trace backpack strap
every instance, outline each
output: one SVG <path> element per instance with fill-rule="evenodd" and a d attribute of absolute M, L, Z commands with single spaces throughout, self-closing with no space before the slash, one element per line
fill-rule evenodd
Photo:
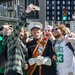
<path fill-rule="evenodd" d="M 55 45 L 57 40 L 54 40 L 52 43 L 53 48 Z"/>
<path fill-rule="evenodd" d="M 75 57 L 75 51 L 71 43 L 69 41 L 66 45 L 68 46 L 73 53 Z"/>

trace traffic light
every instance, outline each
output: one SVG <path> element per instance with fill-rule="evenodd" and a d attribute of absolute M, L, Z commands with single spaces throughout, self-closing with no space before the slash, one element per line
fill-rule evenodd
<path fill-rule="evenodd" d="M 63 12 L 62 19 L 63 21 L 67 20 L 67 9 L 65 8 L 63 8 Z"/>

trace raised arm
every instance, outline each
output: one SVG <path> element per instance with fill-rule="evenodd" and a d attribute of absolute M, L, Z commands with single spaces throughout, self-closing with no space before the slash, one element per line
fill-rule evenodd
<path fill-rule="evenodd" d="M 32 5 L 31 3 L 27 8 L 25 12 L 20 16 L 22 17 L 19 17 L 18 21 L 14 28 L 12 33 L 11 34 L 8 38 L 8 46 L 7 44 L 8 48 L 8 51 L 14 50 L 12 49 L 16 46 L 16 42 L 19 36 L 19 34 L 21 30 L 22 27 L 26 21 L 26 19 L 28 15 L 29 12 L 30 14 L 30 12 L 35 10 L 34 7 L 33 3 Z"/>
<path fill-rule="evenodd" d="M 16 41 L 18 37 L 22 27 L 26 21 L 26 19 L 28 15 L 28 13 L 31 13 L 29 12 L 34 11 L 34 5 L 32 4 L 30 4 L 27 8 L 25 12 L 22 12 L 24 13 L 20 16 L 22 17 L 19 17 L 18 21 L 14 28 L 9 40 L 13 41 L 12 40 L 15 42 Z"/>

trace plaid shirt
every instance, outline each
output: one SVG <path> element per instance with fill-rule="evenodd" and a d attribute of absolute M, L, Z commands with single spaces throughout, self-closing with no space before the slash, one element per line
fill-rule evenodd
<path fill-rule="evenodd" d="M 19 19 L 15 27 L 14 28 L 13 32 L 12 33 L 7 39 L 7 62 L 5 68 L 5 75 L 6 75 L 6 74 L 9 70 L 13 70 L 17 72 L 18 73 L 22 74 L 23 75 L 24 71 L 24 66 L 25 56 L 25 52 L 27 49 L 25 45 L 23 43 L 19 38 L 19 34 L 21 30 L 21 29 L 24 24 L 25 23 L 27 14 L 25 13 L 23 13 L 21 17 Z"/>

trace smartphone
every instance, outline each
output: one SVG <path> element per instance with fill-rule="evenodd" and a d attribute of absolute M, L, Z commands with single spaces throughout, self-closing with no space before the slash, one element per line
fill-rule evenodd
<path fill-rule="evenodd" d="M 40 7 L 36 6 L 35 5 L 35 10 L 40 11 Z"/>

